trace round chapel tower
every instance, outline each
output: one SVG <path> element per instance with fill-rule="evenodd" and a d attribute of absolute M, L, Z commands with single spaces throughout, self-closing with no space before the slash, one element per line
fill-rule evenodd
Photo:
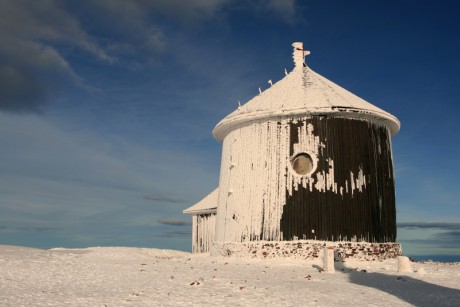
<path fill-rule="evenodd" d="M 400 124 L 396 117 L 369 103 L 311 70 L 305 63 L 304 58 L 309 52 L 304 50 L 302 43 L 293 43 L 295 68 L 285 77 L 220 121 L 213 131 L 215 138 L 223 142 L 221 169 L 217 203 L 215 250 L 230 242 L 313 240 L 343 242 L 396 242 L 395 192 L 391 143 L 391 137 L 398 133 Z"/>

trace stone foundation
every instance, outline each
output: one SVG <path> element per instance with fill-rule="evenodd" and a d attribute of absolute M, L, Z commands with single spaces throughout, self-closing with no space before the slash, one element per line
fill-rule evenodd
<path fill-rule="evenodd" d="M 403 255 L 400 243 L 379 243 L 357 242 L 344 242 L 346 241 L 337 242 L 306 240 L 299 240 L 297 241 L 263 241 L 241 242 L 229 242 L 225 243 L 219 242 L 214 242 L 210 252 L 212 256 L 219 256 L 246 257 L 263 259 L 268 258 L 280 258 L 287 257 L 299 259 L 320 259 L 323 255 L 323 246 L 334 246 L 334 261 L 344 261 L 350 259 L 368 261 L 379 261 Z"/>

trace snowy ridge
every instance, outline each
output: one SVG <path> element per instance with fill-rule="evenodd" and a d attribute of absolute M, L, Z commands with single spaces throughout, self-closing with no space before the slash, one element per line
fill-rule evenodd
<path fill-rule="evenodd" d="M 460 263 L 411 263 L 411 272 L 398 273 L 396 260 L 365 262 L 348 261 L 342 264 L 336 263 L 336 274 L 321 272 L 321 261 L 311 261 L 287 258 L 269 259 L 256 259 L 225 257 L 209 257 L 209 254 L 193 254 L 176 251 L 141 248 L 105 247 L 82 249 L 60 249 L 44 250 L 7 246 L 0 246 L 0 306 L 39 306 L 43 305 L 60 306 L 217 306 L 351 306 L 460 306 Z"/>

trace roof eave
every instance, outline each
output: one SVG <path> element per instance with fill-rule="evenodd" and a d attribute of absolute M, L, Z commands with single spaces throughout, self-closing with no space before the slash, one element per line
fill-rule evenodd
<path fill-rule="evenodd" d="M 199 210 L 187 210 L 189 209 L 183 210 L 184 215 L 185 214 L 194 215 L 209 214 L 216 213 L 217 211 L 217 206 L 216 208 L 212 208 Z"/>
<path fill-rule="evenodd" d="M 393 137 L 395 135 L 400 131 L 400 122 L 396 117 L 386 112 L 378 112 L 354 108 L 329 107 L 327 108 L 319 108 L 312 110 L 306 110 L 303 108 L 292 110 L 279 110 L 237 114 L 225 118 L 217 124 L 212 133 L 217 140 L 222 141 L 228 133 L 230 131 L 236 126 L 243 123 L 252 122 L 257 120 L 277 117 L 302 116 L 312 116 L 327 115 L 337 117 L 366 120 L 378 123 L 387 127 Z"/>

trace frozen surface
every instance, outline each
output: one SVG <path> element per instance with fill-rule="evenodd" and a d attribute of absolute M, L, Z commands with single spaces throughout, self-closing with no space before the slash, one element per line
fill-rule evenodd
<path fill-rule="evenodd" d="M 144 305 L 181 306 L 206 305 L 257 306 L 304 306 L 308 305 L 333 306 L 343 305 L 376 306 L 414 305 L 421 306 L 460 306 L 460 263 L 411 263 L 414 271 L 399 275 L 396 260 L 381 262 L 348 262 L 343 266 L 336 265 L 336 273 L 323 273 L 318 269 L 322 261 L 313 262 L 291 259 L 272 259 L 268 260 L 214 257 L 204 254 L 193 254 L 177 251 L 141 248 L 103 247 L 80 249 L 60 249 L 42 250 L 9 246 L 0 246 L 0 306 L 41 305 L 103 306 Z"/>

